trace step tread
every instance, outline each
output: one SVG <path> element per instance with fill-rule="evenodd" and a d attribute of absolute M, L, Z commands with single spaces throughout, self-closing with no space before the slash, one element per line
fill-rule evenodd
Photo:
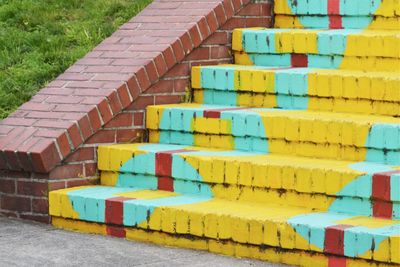
<path fill-rule="evenodd" d="M 387 250 L 391 250 L 389 240 L 397 238 L 400 230 L 400 221 L 342 214 L 331 212 L 314 212 L 309 209 L 263 203 L 243 202 L 230 201 L 197 195 L 183 195 L 158 190 L 154 191 L 141 189 L 108 187 L 102 186 L 85 186 L 50 192 L 50 214 L 54 216 L 130 226 L 136 225 L 140 228 L 149 228 L 153 230 L 175 231 L 174 227 L 179 228 L 184 224 L 185 231 L 191 231 L 187 229 L 189 220 L 193 222 L 191 235 L 203 235 L 206 227 L 212 225 L 211 232 L 219 233 L 222 239 L 223 231 L 226 235 L 225 238 L 231 238 L 240 243 L 253 243 L 253 239 L 260 239 L 260 235 L 265 237 L 266 241 L 261 238 L 260 243 L 276 246 L 285 246 L 282 242 L 291 242 L 291 245 L 301 249 L 319 251 L 324 250 L 324 231 L 344 231 L 349 246 L 345 246 L 344 255 L 354 257 L 369 257 L 365 253 L 374 246 L 377 251 L 382 242 Z M 217 227 L 219 221 L 236 230 L 227 233 L 228 229 L 223 229 Z M 195 233 L 194 225 L 202 225 L 202 221 L 205 227 L 201 226 L 202 232 Z M 304 240 L 295 241 L 295 233 L 301 236 Z M 280 237 L 273 231 L 280 230 Z M 268 240 L 282 238 L 280 241 Z M 352 247 L 358 243 L 358 249 Z M 249 235 L 252 230 L 256 232 Z M 309 241 L 312 246 L 307 246 Z"/>

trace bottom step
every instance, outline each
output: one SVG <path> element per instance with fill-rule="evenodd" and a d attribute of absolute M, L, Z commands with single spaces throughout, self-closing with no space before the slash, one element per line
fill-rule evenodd
<path fill-rule="evenodd" d="M 246 245 L 254 245 L 262 248 L 266 246 L 299 251 L 323 253 L 332 257 L 343 256 L 350 258 L 359 258 L 388 263 L 400 263 L 400 221 L 386 219 L 382 219 L 331 212 L 316 212 L 310 209 L 276 204 L 227 200 L 215 198 L 209 195 L 191 195 L 165 191 L 133 188 L 98 186 L 86 186 L 74 188 L 64 189 L 50 192 L 49 199 L 51 216 L 89 221 L 124 227 L 135 227 L 145 230 L 159 231 L 188 238 L 202 238 L 229 241 Z M 125 236 L 117 230 L 116 235 Z M 110 228 L 112 233 L 114 228 Z"/>
<path fill-rule="evenodd" d="M 123 238 L 132 241 L 148 242 L 160 245 L 209 251 L 209 252 L 244 258 L 249 258 L 277 263 L 300 266 L 327 267 L 375 267 L 397 266 L 392 264 L 383 264 L 367 260 L 350 258 L 335 256 L 327 256 L 323 253 L 307 252 L 300 250 L 284 249 L 267 246 L 259 246 L 246 244 L 242 244 L 231 241 L 227 241 L 195 237 L 191 236 L 165 233 L 159 231 L 143 230 L 129 227 L 111 226 L 96 223 L 66 219 L 59 217 L 52 217 L 52 225 L 62 229 L 86 233 L 105 235 Z"/>

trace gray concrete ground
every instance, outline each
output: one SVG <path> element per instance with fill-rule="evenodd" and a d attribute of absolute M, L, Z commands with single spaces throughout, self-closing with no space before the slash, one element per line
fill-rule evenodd
<path fill-rule="evenodd" d="M 0 266 L 106 266 L 185 266 L 198 267 L 202 266 L 213 267 L 232 266 L 236 267 L 254 266 L 273 267 L 284 266 L 257 261 L 227 257 L 201 251 L 162 247 L 144 243 L 127 241 L 122 239 L 102 236 L 76 233 L 60 230 L 46 225 L 6 218 L 0 216 Z"/>

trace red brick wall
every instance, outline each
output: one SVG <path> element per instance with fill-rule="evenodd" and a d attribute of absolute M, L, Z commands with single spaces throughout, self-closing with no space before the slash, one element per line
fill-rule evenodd
<path fill-rule="evenodd" d="M 271 4 L 267 1 L 252 2 L 243 0 L 197 1 L 161 1 L 156 1 L 71 67 L 63 74 L 36 95 L 8 118 L 0 122 L 0 196 L 0 212 L 7 215 L 45 222 L 49 222 L 47 196 L 49 190 L 58 189 L 97 182 L 96 147 L 101 144 L 137 142 L 145 140 L 144 111 L 147 105 L 156 104 L 177 103 L 187 100 L 190 90 L 190 68 L 195 65 L 228 63 L 232 61 L 230 50 L 232 29 L 240 27 L 271 26 Z"/>

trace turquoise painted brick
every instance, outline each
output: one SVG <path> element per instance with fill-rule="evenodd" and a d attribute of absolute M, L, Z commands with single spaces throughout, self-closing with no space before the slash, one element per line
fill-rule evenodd
<path fill-rule="evenodd" d="M 265 128 L 263 127 L 263 123 L 259 115 L 257 114 L 248 114 L 246 117 L 246 131 L 245 135 L 247 136 L 260 137 L 265 137 L 265 131 L 261 130 L 261 129 Z"/>
<path fill-rule="evenodd" d="M 319 32 L 317 35 L 317 43 L 318 53 L 323 55 L 327 55 L 331 54 L 331 34 L 328 32 Z"/>
<path fill-rule="evenodd" d="M 171 128 L 175 130 L 183 130 L 184 128 L 182 117 L 183 116 L 183 112 L 180 110 L 172 109 L 174 110 L 170 110 L 171 118 Z"/>
<path fill-rule="evenodd" d="M 308 0 L 308 6 L 307 4 L 308 9 L 306 14 L 326 14 L 327 9 L 326 2 L 327 1 L 315 0 Z"/>
<path fill-rule="evenodd" d="M 299 18 L 302 24 L 303 25 L 307 28 L 316 29 L 321 29 L 319 28 L 325 29 L 329 28 L 329 18 L 326 16 L 299 16 Z"/>
<path fill-rule="evenodd" d="M 167 109 L 163 111 L 161 118 L 159 127 L 160 129 L 164 129 L 166 130 L 170 129 L 171 123 L 171 114 L 170 110 Z"/>
<path fill-rule="evenodd" d="M 285 72 L 281 71 L 280 72 L 276 72 L 275 77 L 275 92 L 279 94 L 283 94 L 287 95 L 289 94 L 290 86 L 290 79 L 291 77 L 290 73 Z"/>
<path fill-rule="evenodd" d="M 357 196 L 363 198 L 369 198 L 372 194 L 372 175 L 368 174 L 358 177 L 354 182 L 355 184 L 355 196 Z"/>
<path fill-rule="evenodd" d="M 374 17 L 368 16 L 362 16 L 352 17 L 346 16 L 342 18 L 342 24 L 344 28 L 357 29 L 361 29 L 365 28 L 372 22 L 373 18 Z"/>
<path fill-rule="evenodd" d="M 296 14 L 308 14 L 309 10 L 309 6 L 310 7 L 307 1 L 305 0 L 298 0 L 296 1 L 297 3 Z"/>
<path fill-rule="evenodd" d="M 291 58 L 290 54 L 249 54 L 249 55 L 251 59 L 254 64 L 259 66 L 276 67 L 287 67 L 291 66 Z"/>
<path fill-rule="evenodd" d="M 309 55 L 308 58 L 308 63 L 309 67 L 320 68 L 331 68 L 333 64 L 331 57 L 325 56 L 313 55 Z"/>
<path fill-rule="evenodd" d="M 382 125 L 378 124 L 377 125 L 373 125 L 371 128 L 367 138 L 367 142 L 366 146 L 372 148 L 383 148 L 385 140 L 384 142 L 385 135 L 386 125 Z"/>
<path fill-rule="evenodd" d="M 391 180 L 390 184 L 391 188 L 391 192 L 390 193 L 392 202 L 393 201 L 399 201 L 400 203 L 400 173 L 398 174 L 394 174 L 391 176 Z"/>
<path fill-rule="evenodd" d="M 268 140 L 264 138 L 257 138 L 253 137 L 252 139 L 251 137 L 252 144 L 251 146 L 253 151 L 255 151 L 263 153 L 268 153 L 269 151 L 269 149 Z"/>
<path fill-rule="evenodd" d="M 358 3 L 361 1 L 352 1 L 340 0 L 340 14 L 342 15 L 353 16 L 357 16 L 358 14 Z M 365 2 L 367 2 L 366 0 Z"/>
<path fill-rule="evenodd" d="M 201 68 L 201 84 L 202 88 L 213 88 L 214 84 L 215 86 L 216 73 L 214 69 L 210 68 Z"/>
<path fill-rule="evenodd" d="M 398 125 L 392 125 L 388 124 L 390 125 L 386 125 L 384 135 L 383 141 L 384 143 L 383 147 L 389 149 L 400 149 L 400 126 Z"/>
<path fill-rule="evenodd" d="M 240 150 L 250 151 L 252 150 L 251 144 L 252 146 L 250 138 L 240 137 L 235 137 L 234 141 L 235 145 L 235 149 Z"/>

